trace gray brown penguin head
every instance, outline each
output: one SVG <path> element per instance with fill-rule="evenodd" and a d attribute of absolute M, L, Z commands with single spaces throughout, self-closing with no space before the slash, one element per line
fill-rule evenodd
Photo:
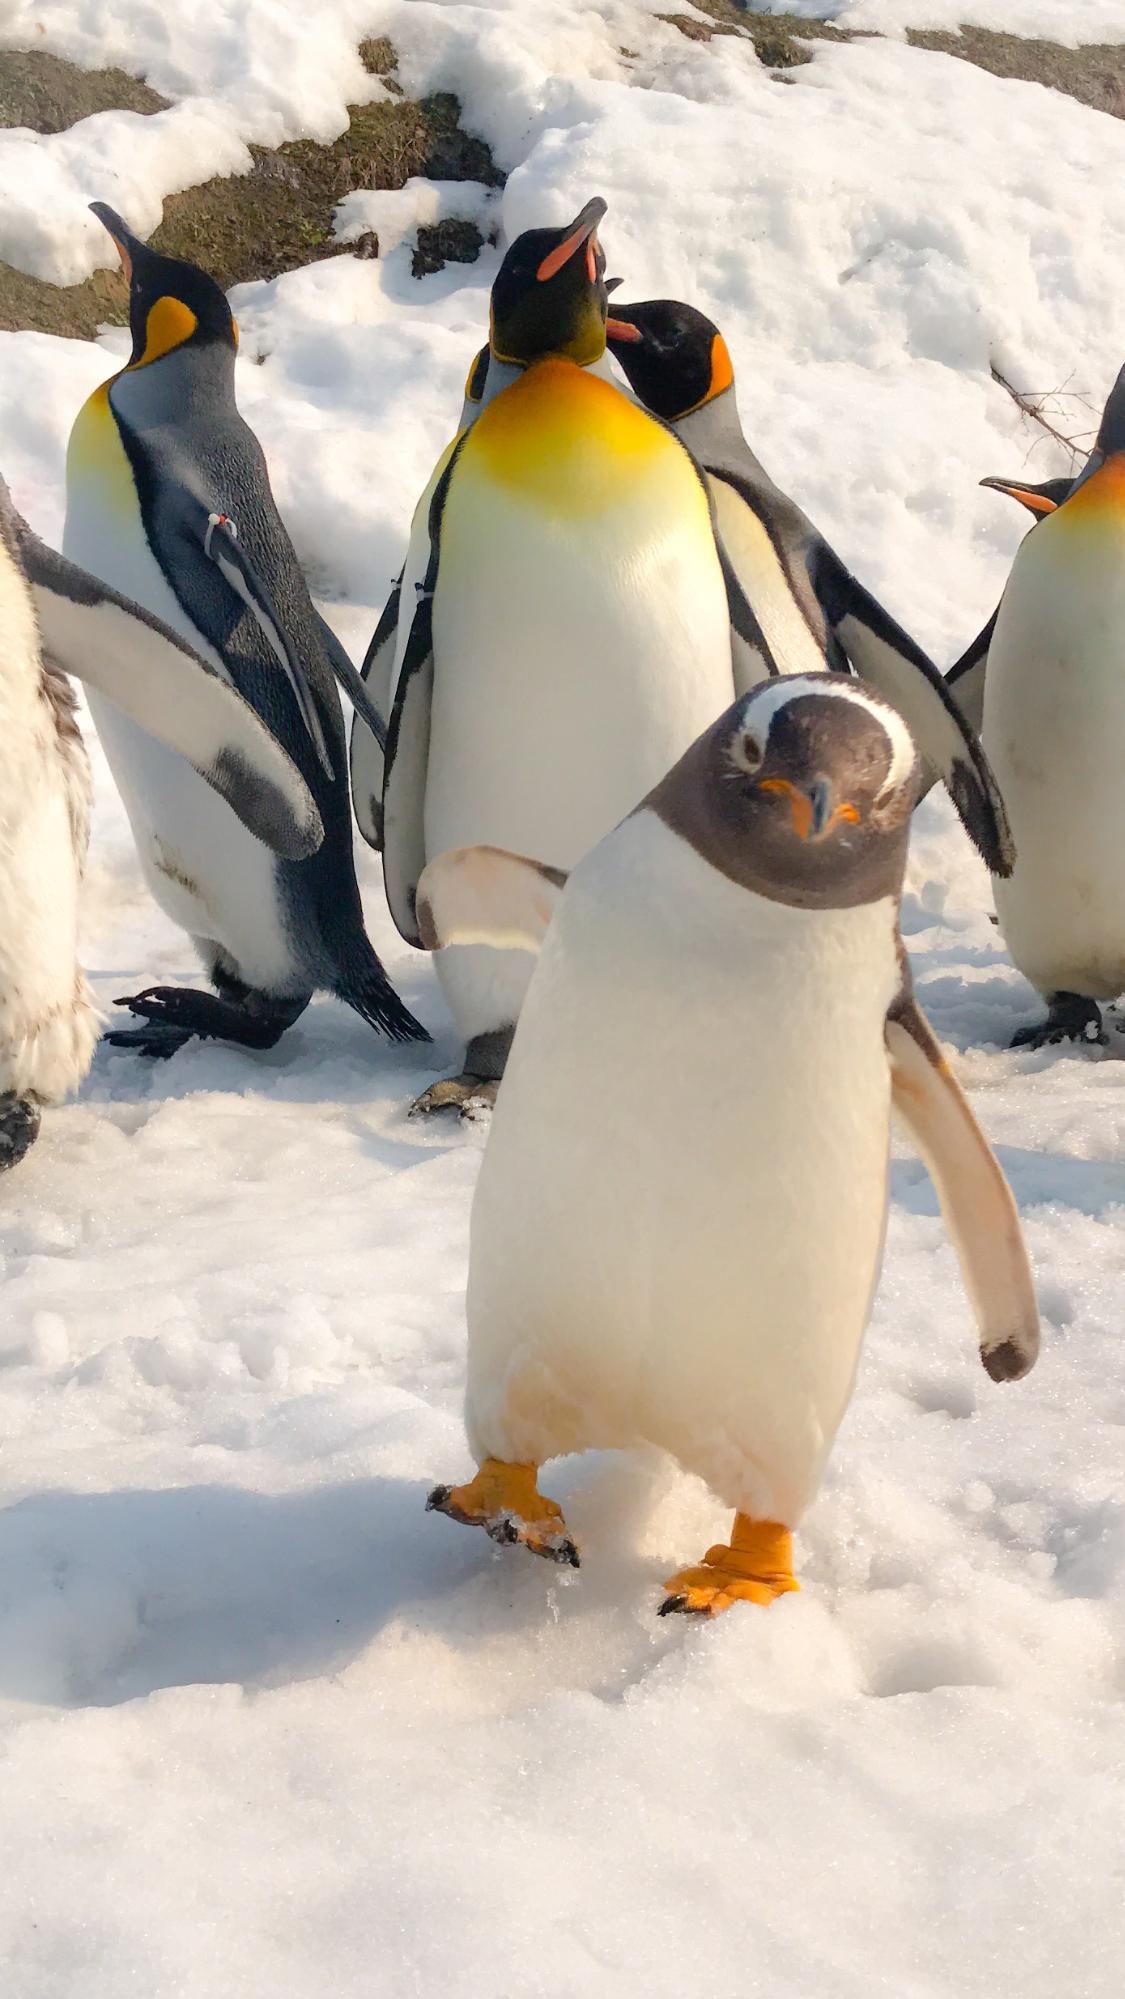
<path fill-rule="evenodd" d="M 644 802 L 727 878 L 771 900 L 809 909 L 845 908 L 900 894 L 912 811 L 919 784 L 919 763 L 910 733 L 898 713 L 862 682 L 825 674 L 773 678 L 736 702 L 687 752 Z"/>

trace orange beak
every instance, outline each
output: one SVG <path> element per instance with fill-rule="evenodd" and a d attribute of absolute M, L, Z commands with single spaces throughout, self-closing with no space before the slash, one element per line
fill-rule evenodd
<path fill-rule="evenodd" d="M 770 778 L 761 781 L 758 788 L 762 791 L 785 796 L 788 800 L 794 828 L 802 841 L 815 841 L 825 837 L 840 822 L 858 823 L 860 814 L 850 800 L 833 806 L 831 787 L 825 779 L 817 779 L 806 789 L 799 788 L 786 779 Z"/>
<path fill-rule="evenodd" d="M 587 274 L 592 285 L 596 280 L 597 227 L 606 212 L 607 205 L 603 199 L 596 197 L 585 205 L 562 242 L 541 261 L 536 274 L 539 282 L 547 282 L 557 274 L 581 248 L 585 247 Z"/>
<path fill-rule="evenodd" d="M 606 323 L 606 340 L 633 343 L 639 343 L 644 339 L 640 330 L 632 324 L 610 317 Z"/>
<path fill-rule="evenodd" d="M 132 284 L 133 269 L 131 256 L 125 245 L 115 236 L 110 236 L 118 253 L 126 281 Z"/>

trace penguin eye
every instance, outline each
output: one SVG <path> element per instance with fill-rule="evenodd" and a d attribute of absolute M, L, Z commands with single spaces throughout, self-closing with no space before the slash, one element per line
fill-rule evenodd
<path fill-rule="evenodd" d="M 747 731 L 744 735 L 742 744 L 745 767 L 750 772 L 756 771 L 761 765 L 764 759 L 764 747 L 758 738 L 751 732 Z"/>

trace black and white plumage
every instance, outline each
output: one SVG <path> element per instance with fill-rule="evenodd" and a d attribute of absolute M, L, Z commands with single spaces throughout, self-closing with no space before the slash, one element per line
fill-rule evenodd
<path fill-rule="evenodd" d="M 718 327 L 697 309 L 670 299 L 623 305 L 615 300 L 607 328 L 608 346 L 643 403 L 671 426 L 705 470 L 718 535 L 780 673 L 839 670 L 860 675 L 896 708 L 907 723 L 928 765 L 945 782 L 970 837 L 994 874 L 1010 873 L 1014 853 L 1001 796 L 978 740 L 927 655 L 854 576 L 792 498 L 776 485 L 747 443 L 738 413 L 731 359 Z"/>
<path fill-rule="evenodd" d="M 59 1102 L 77 1087 L 89 1067 L 97 1037 L 97 1015 L 76 955 L 78 896 L 88 840 L 90 775 L 67 673 L 78 675 L 156 733 L 170 756 L 184 760 L 265 843 L 294 856 L 312 853 L 322 836 L 319 812 L 298 770 L 246 702 L 169 628 L 44 545 L 21 518 L 0 479 L 0 1169 L 16 1164 L 37 1134 L 41 1105 Z"/>
<path fill-rule="evenodd" d="M 93 713 L 133 828 L 146 882 L 165 912 L 191 935 L 219 996 L 162 988 L 127 1002 L 149 1025 L 117 1038 L 153 1052 L 170 1052 L 194 1031 L 267 1047 L 320 989 L 330 990 L 393 1040 L 425 1038 L 424 1031 L 395 994 L 365 932 L 354 866 L 346 749 L 337 678 L 379 730 L 355 670 L 314 609 L 291 543 L 276 508 L 261 447 L 237 410 L 233 385 L 237 332 L 221 289 L 202 270 L 148 251 L 109 209 L 95 209 L 115 238 L 130 276 L 133 353 L 129 364 L 90 398 L 74 425 L 68 458 L 65 547 L 89 568 L 127 591 L 178 630 L 253 707 L 300 769 L 324 828 L 318 849 L 302 858 L 278 857 L 244 832 L 187 771 L 109 701 L 94 696 Z"/>

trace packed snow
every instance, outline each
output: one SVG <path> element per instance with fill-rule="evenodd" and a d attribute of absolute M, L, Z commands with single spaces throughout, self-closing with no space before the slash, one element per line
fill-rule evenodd
<path fill-rule="evenodd" d="M 1013 1182 L 1037 1269 L 1046 1341 L 1037 1371 L 1008 1388 L 987 1380 L 931 1185 L 913 1155 L 897 1148 L 886 1263 L 856 1397 L 797 1550 L 802 1595 L 704 1627 L 655 1617 L 663 1577 L 721 1536 L 725 1521 L 702 1488 L 660 1463 L 599 1456 L 548 1473 L 586 1555 L 566 1576 L 423 1513 L 427 1486 L 470 1470 L 460 1419 L 468 1210 L 486 1126 L 408 1122 L 408 1100 L 459 1055 L 428 960 L 396 940 L 372 855 L 359 854 L 370 928 L 406 1000 L 435 1031 L 433 1051 L 391 1050 L 325 998 L 267 1055 L 197 1046 L 156 1067 L 104 1048 L 77 1102 L 45 1115 L 42 1140 L 1 1189 L 0 1719 L 3 1783 L 0 1949 L 5 1999 L 268 1999 L 707 1994 L 710 1999 L 1116 1999 L 1125 1943 L 1120 1871 L 1125 1831 L 1125 1373 L 1125 1064 L 1109 1051 L 1001 1052 L 1039 1003 L 1003 953 L 985 875 L 942 797 L 918 812 L 903 919 L 920 995 Z M 378 226 L 381 260 L 336 259 L 234 294 L 243 340 L 237 385 L 315 592 L 358 660 L 402 555 L 411 507 L 455 421 L 500 250 L 419 281 L 409 275 L 413 230 L 436 213 L 474 214 L 511 234 L 607 196 L 603 242 L 626 297 L 684 295 L 714 314 L 732 347 L 750 441 L 892 611 L 947 663 L 991 612 L 1027 517 L 975 483 L 986 472 L 1046 478 L 1069 462 L 990 376 L 1054 396 L 1058 427 L 1087 443 L 1123 354 L 1125 127 L 1105 114 L 896 40 L 826 45 L 781 85 L 736 37 L 690 42 L 643 0 L 326 0 L 319 6 L 213 0 L 178 14 L 140 0 L 48 0 L 5 17 L 4 39 L 143 73 L 178 103 L 152 120 L 108 112 L 56 142 L 0 133 L 0 253 L 54 278 L 79 277 L 107 252 L 83 205 L 100 195 L 146 231 L 169 190 L 238 166 L 246 140 L 332 135 L 365 89 L 357 38 L 390 33 L 408 91 L 450 87 L 511 176 L 503 194 L 421 185 L 344 203 L 340 233 Z M 120 329 L 94 344 L 0 334 L 0 467 L 35 528 L 58 544 L 65 442 L 75 410 L 128 345 Z M 82 950 L 102 1006 L 150 981 L 193 979 L 191 947 L 145 896 L 123 812 L 94 743 L 98 795 Z M 1060 35 L 1077 8 L 1000 0 L 858 0 L 840 20 L 883 28 L 942 16 Z M 1087 0 L 1083 40 L 1125 32 L 1115 0 Z"/>

